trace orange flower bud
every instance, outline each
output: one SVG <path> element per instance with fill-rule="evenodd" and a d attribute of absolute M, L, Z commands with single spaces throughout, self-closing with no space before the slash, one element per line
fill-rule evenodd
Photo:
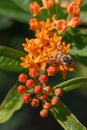
<path fill-rule="evenodd" d="M 31 98 L 30 95 L 26 94 L 23 96 L 23 102 L 26 103 L 30 103 L 31 102 Z"/>
<path fill-rule="evenodd" d="M 51 109 L 52 105 L 51 103 L 45 102 L 45 105 L 44 103 L 43 108 L 47 110 Z"/>
<path fill-rule="evenodd" d="M 43 88 L 45 89 L 44 90 L 49 93 L 50 92 L 52 91 L 52 86 L 47 86 Z"/>
<path fill-rule="evenodd" d="M 47 74 L 41 74 L 39 78 L 39 81 L 42 83 L 46 83 L 48 81 L 48 77 Z"/>
<path fill-rule="evenodd" d="M 53 7 L 54 3 L 54 0 L 42 0 L 43 6 L 48 9 L 52 7 Z"/>
<path fill-rule="evenodd" d="M 32 2 L 30 5 L 30 12 L 34 14 L 35 15 L 39 14 L 40 10 L 40 5 L 35 1 L 36 2 Z"/>
<path fill-rule="evenodd" d="M 43 101 L 47 99 L 48 97 L 48 95 L 46 94 L 42 94 L 44 95 L 41 95 L 40 99 Z"/>
<path fill-rule="evenodd" d="M 23 94 L 25 93 L 26 89 L 27 88 L 23 85 L 19 85 L 17 89 L 18 93 Z"/>
<path fill-rule="evenodd" d="M 35 98 L 33 100 L 32 98 L 31 105 L 33 107 L 38 107 L 39 103 L 39 100 Z"/>
<path fill-rule="evenodd" d="M 22 82 L 26 82 L 27 78 L 27 75 L 22 73 L 18 76 L 18 81 Z"/>
<path fill-rule="evenodd" d="M 61 96 L 63 94 L 63 90 L 60 88 L 56 88 L 55 91 L 55 95 L 57 96 Z"/>
<path fill-rule="evenodd" d="M 59 102 L 59 98 L 55 97 L 53 97 L 51 101 L 52 105 L 57 105 Z"/>
<path fill-rule="evenodd" d="M 80 9 L 77 4 L 76 2 L 72 2 L 68 5 L 67 10 L 67 12 L 70 14 L 78 17 L 80 13 Z"/>
<path fill-rule="evenodd" d="M 40 112 L 40 116 L 43 117 L 47 117 L 48 115 L 48 111 L 46 109 L 42 109 Z"/>
<path fill-rule="evenodd" d="M 34 31 L 35 30 L 39 27 L 39 24 L 36 18 L 34 18 L 29 21 L 30 29 Z"/>
<path fill-rule="evenodd" d="M 80 25 L 80 19 L 78 17 L 74 17 L 68 22 L 68 26 L 72 26 L 74 28 Z"/>
<path fill-rule="evenodd" d="M 38 73 L 36 69 L 34 68 L 30 68 L 29 75 L 34 78 L 36 77 Z"/>
<path fill-rule="evenodd" d="M 42 86 L 36 85 L 38 86 L 35 86 L 34 90 L 35 94 L 40 94 L 41 93 L 43 89 Z"/>
<path fill-rule="evenodd" d="M 60 19 L 62 20 L 54 21 L 54 22 L 56 26 L 56 28 L 59 32 L 63 32 L 66 31 L 67 27 L 67 23 L 64 19 Z"/>
<path fill-rule="evenodd" d="M 30 79 L 26 81 L 26 86 L 29 88 L 33 88 L 34 86 L 34 80 L 32 79 Z"/>
<path fill-rule="evenodd" d="M 49 66 L 49 68 L 47 70 L 48 75 L 55 75 L 57 71 L 56 67 L 52 66 Z"/>

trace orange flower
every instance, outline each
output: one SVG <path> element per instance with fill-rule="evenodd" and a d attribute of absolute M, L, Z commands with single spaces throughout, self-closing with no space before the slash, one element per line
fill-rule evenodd
<path fill-rule="evenodd" d="M 40 28 L 45 29 L 49 31 L 52 31 L 55 27 L 54 21 L 53 23 L 48 17 L 46 21 L 41 21 L 40 24 Z"/>
<path fill-rule="evenodd" d="M 72 26 L 74 28 L 80 25 L 80 19 L 78 17 L 74 17 L 68 22 L 68 26 Z"/>
<path fill-rule="evenodd" d="M 29 8 L 31 13 L 33 13 L 35 15 L 39 14 L 40 10 L 40 5 L 35 1 L 31 3 Z"/>
<path fill-rule="evenodd" d="M 59 33 L 66 31 L 67 27 L 67 22 L 63 19 L 55 21 L 54 22 L 56 26 L 56 30 L 57 28 L 58 32 L 61 32 Z"/>
<path fill-rule="evenodd" d="M 67 10 L 67 12 L 72 15 L 75 16 L 77 16 L 78 17 L 80 13 L 80 9 L 77 4 L 76 2 L 72 2 L 68 5 Z"/>
<path fill-rule="evenodd" d="M 70 50 L 70 44 L 65 45 L 67 44 L 64 42 L 63 41 L 61 45 L 61 43 L 57 44 L 57 49 L 64 54 L 68 54 Z"/>
<path fill-rule="evenodd" d="M 53 7 L 54 4 L 54 0 L 42 0 L 43 5 L 42 9 L 51 9 L 49 8 Z"/>
<path fill-rule="evenodd" d="M 30 20 L 29 23 L 30 29 L 34 31 L 35 30 L 39 27 L 39 24 L 36 18 L 34 18 Z"/>

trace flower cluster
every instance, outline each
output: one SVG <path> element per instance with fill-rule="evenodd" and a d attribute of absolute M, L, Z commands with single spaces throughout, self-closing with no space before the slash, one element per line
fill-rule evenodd
<path fill-rule="evenodd" d="M 42 110 L 40 111 L 40 115 L 43 117 L 47 117 L 48 113 L 48 109 L 49 111 L 52 107 L 53 106 L 58 104 L 59 102 L 59 96 L 61 96 L 63 92 L 64 91 L 60 88 L 53 89 L 53 87 L 49 85 L 46 85 L 46 84 L 48 80 L 48 76 L 45 72 L 45 75 L 44 73 L 39 76 L 38 77 L 38 72 L 37 74 L 36 69 L 32 68 L 31 70 L 30 68 L 29 75 L 30 76 L 32 77 L 30 78 L 26 75 L 23 73 L 19 75 L 18 79 L 20 83 L 20 84 L 17 89 L 19 91 L 17 92 L 23 95 L 23 102 L 26 103 L 30 103 L 32 107 L 37 107 L 40 103 L 41 100 L 42 104 Z"/>
<path fill-rule="evenodd" d="M 26 43 L 24 43 L 22 44 L 24 48 L 24 49 L 27 53 L 26 57 L 21 57 L 22 62 L 21 65 L 25 68 L 34 68 L 38 71 L 42 71 L 46 70 L 48 65 L 47 64 L 51 63 L 48 61 L 52 61 L 51 64 L 53 66 L 56 64 L 55 68 L 56 66 L 57 71 L 62 71 L 62 75 L 64 79 L 66 76 L 67 71 L 74 71 L 73 66 L 74 65 L 72 61 L 71 63 L 72 58 L 68 56 L 67 56 L 69 52 L 70 46 L 70 44 L 66 44 L 66 43 L 62 41 L 62 37 L 61 34 L 66 31 L 71 27 L 73 28 L 78 26 L 80 24 L 79 13 L 80 15 L 80 10 L 79 5 L 84 1 L 80 0 L 75 0 L 70 3 L 61 3 L 60 1 L 60 5 L 67 10 L 67 13 L 68 15 L 66 19 L 57 19 L 56 16 L 58 14 L 53 15 L 52 18 L 47 18 L 47 20 L 45 21 L 41 21 L 36 17 L 32 18 L 29 22 L 29 28 L 35 32 L 35 38 L 31 39 L 26 38 Z M 35 16 L 39 15 L 41 11 L 45 10 L 43 9 L 50 11 L 50 7 L 51 8 L 56 5 L 54 4 L 59 4 L 58 1 L 50 0 L 42 0 L 42 6 L 39 5 L 36 1 L 31 3 L 29 8 L 31 13 Z M 67 60 L 65 62 L 64 60 L 64 56 Z M 60 53 L 61 51 L 61 55 Z"/>
<path fill-rule="evenodd" d="M 57 7 L 59 3 L 61 7 L 65 9 L 66 9 L 66 11 L 68 15 L 66 19 L 58 19 L 58 21 L 55 17 L 56 15 L 57 17 L 57 13 L 58 13 L 57 11 L 55 15 L 54 17 L 54 23 L 55 23 L 57 28 L 59 32 L 63 32 L 67 30 L 68 27 L 70 27 L 74 28 L 80 25 L 80 21 L 79 17 L 80 13 L 80 7 L 79 7 L 81 3 L 82 5 L 83 1 L 84 0 L 74 0 L 71 2 L 62 2 L 59 0 L 42 0 L 42 4 L 44 5 L 40 6 L 37 2 L 32 2 L 30 5 L 30 12 L 35 16 L 39 14 L 40 14 L 41 11 L 44 10 L 44 9 L 49 11 L 50 14 L 50 8 L 52 8 L 52 7 L 57 5 Z"/>
<path fill-rule="evenodd" d="M 66 44 L 62 39 L 62 33 L 66 32 L 70 27 L 74 28 L 80 25 L 80 21 L 79 17 L 80 13 L 80 4 L 84 1 L 82 0 L 74 0 L 71 2 L 65 3 L 61 3 L 61 1 L 57 0 L 42 0 L 42 6 L 41 6 L 35 1 L 30 4 L 29 8 L 34 17 L 29 22 L 29 26 L 31 30 L 35 32 L 35 38 L 31 39 L 26 38 L 26 43 L 22 44 L 24 48 L 24 49 L 27 53 L 25 57 L 21 57 L 21 66 L 29 69 L 29 73 L 28 75 L 22 74 L 20 74 L 18 80 L 20 81 L 20 85 L 18 87 L 18 92 L 23 95 L 23 102 L 26 103 L 31 103 L 32 107 L 37 107 L 39 104 L 41 100 L 42 102 L 43 109 L 39 112 L 42 117 L 46 117 L 48 114 L 48 110 L 54 105 L 58 104 L 59 102 L 59 96 L 61 96 L 63 92 L 62 88 L 57 88 L 55 89 L 51 86 L 47 84 L 50 75 L 53 76 L 60 71 L 62 72 L 62 76 L 64 80 L 68 71 L 73 72 L 74 70 L 73 66 L 74 66 L 73 58 L 69 55 L 70 48 L 70 44 Z M 50 9 L 54 7 L 58 7 L 59 4 L 67 13 L 67 18 L 65 19 L 58 19 L 57 15 L 58 11 L 51 17 L 50 13 Z M 48 18 L 44 21 L 39 19 L 39 15 L 43 10 L 47 10 L 48 12 L 48 16 L 51 18 Z"/>
<path fill-rule="evenodd" d="M 47 69 L 49 69 L 47 64 L 52 65 L 50 66 L 55 66 L 57 71 L 62 71 L 63 78 L 67 77 L 66 76 L 67 71 L 73 71 L 73 60 L 70 65 L 69 63 L 68 65 L 68 59 L 70 62 L 71 58 L 68 58 L 65 65 L 65 61 L 62 59 L 65 57 L 67 57 L 70 49 L 70 44 L 66 44 L 65 42 L 62 42 L 62 37 L 58 35 L 57 36 L 57 31 L 58 31 L 54 22 L 51 22 L 50 19 L 47 19 L 47 21 L 44 21 L 38 22 L 35 18 L 29 21 L 31 30 L 32 29 L 35 30 L 35 36 L 37 36 L 33 39 L 30 39 L 26 38 L 26 43 L 23 43 L 23 45 L 24 49 L 27 53 L 26 57 L 21 57 L 22 62 L 21 65 L 26 68 L 34 68 L 38 71 L 43 71 Z M 36 25 L 34 24 L 37 23 Z M 60 53 L 61 51 L 61 55 Z"/>

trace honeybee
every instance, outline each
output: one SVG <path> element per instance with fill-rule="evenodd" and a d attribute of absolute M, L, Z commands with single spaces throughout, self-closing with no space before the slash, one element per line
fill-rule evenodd
<path fill-rule="evenodd" d="M 64 53 L 59 51 L 54 57 L 50 57 L 47 62 L 48 64 L 56 66 L 60 65 L 65 66 L 63 65 L 70 67 L 72 67 L 74 63 L 73 58 L 73 57 L 68 54 L 64 54 Z"/>

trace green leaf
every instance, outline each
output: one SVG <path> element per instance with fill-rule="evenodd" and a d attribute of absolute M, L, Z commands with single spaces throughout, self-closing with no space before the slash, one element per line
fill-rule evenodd
<path fill-rule="evenodd" d="M 70 54 L 76 56 L 76 55 L 79 56 L 87 56 L 87 32 L 85 30 L 77 29 L 70 29 L 68 32 L 63 34 L 63 40 L 67 42 L 65 43 L 71 43 L 71 45 Z"/>
<path fill-rule="evenodd" d="M 28 23 L 29 19 L 31 18 L 31 14 L 28 12 L 26 12 L 23 10 L 18 6 L 16 6 L 18 5 L 13 2 L 11 1 L 13 0 L 6 1 L 8 0 L 0 0 L 0 15 L 8 16 L 9 17 L 19 21 L 22 22 Z M 24 6 L 26 7 L 25 4 Z"/>
<path fill-rule="evenodd" d="M 72 79 L 71 79 L 62 83 L 59 84 L 53 87 L 55 88 L 60 87 L 58 88 L 63 88 L 64 92 L 67 92 L 81 87 L 85 87 L 86 86 L 87 88 L 87 78 L 85 77 L 80 77 Z"/>
<path fill-rule="evenodd" d="M 29 8 L 30 0 L 10 0 L 13 2 L 18 6 L 25 11 L 29 13 Z"/>
<path fill-rule="evenodd" d="M 21 99 L 22 97 L 17 91 L 17 89 L 18 83 L 16 83 L 11 90 L 10 90 L 5 99 L 0 106 L 0 123 L 3 123 L 9 119 L 15 111 L 19 110 L 22 106 L 22 104 L 23 104 Z"/>
<path fill-rule="evenodd" d="M 26 73 L 26 69 L 24 69 L 24 68 L 20 66 L 20 58 L 21 56 L 25 56 L 25 54 L 24 53 L 17 50 L 2 46 L 0 46 L 0 68 L 5 70 L 15 72 L 19 72 L 20 73 L 25 71 Z"/>
<path fill-rule="evenodd" d="M 70 111 L 71 110 L 67 110 L 69 109 L 60 101 L 60 103 L 56 106 L 52 107 L 52 109 L 50 111 L 52 115 L 60 124 L 65 130 L 86 130 L 85 126 L 82 125 L 77 119 Z"/>
<path fill-rule="evenodd" d="M 28 23 L 28 21 L 34 16 L 30 13 L 29 8 L 30 3 L 34 1 L 35 0 L 8 0 L 10 1 L 4 0 L 0 0 L 0 14 L 3 15 L 4 15 L 19 21 L 22 22 Z M 49 17 L 56 13 L 57 10 L 56 9 L 55 4 L 53 8 L 52 7 L 50 11 L 50 15 L 49 16 L 48 11 L 45 10 L 41 11 L 40 15 L 39 16 L 40 19 L 44 20 L 48 19 L 46 18 Z M 63 11 L 59 6 L 58 8 L 58 17 L 61 18 L 65 18 L 66 16 L 64 9 Z M 42 2 L 39 0 L 36 1 L 41 5 L 42 5 Z"/>

